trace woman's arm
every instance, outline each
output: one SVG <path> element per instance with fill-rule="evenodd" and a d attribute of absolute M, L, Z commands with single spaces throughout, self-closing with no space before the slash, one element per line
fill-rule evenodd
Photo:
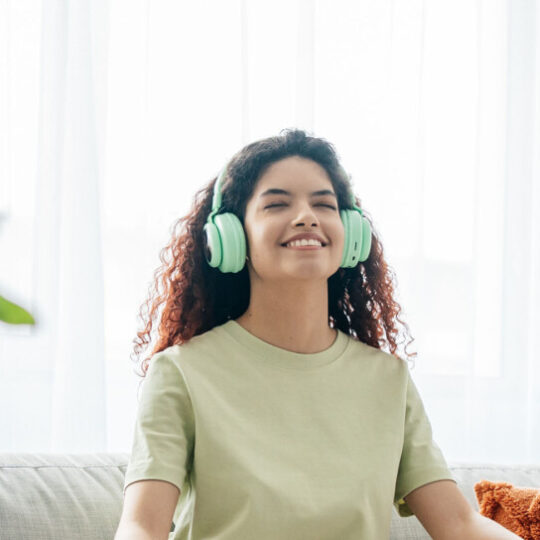
<path fill-rule="evenodd" d="M 143 480 L 133 482 L 126 487 L 121 518 L 114 540 L 165 540 L 169 537 L 174 511 L 180 495 L 180 489 L 170 482 L 159 480 Z"/>
<path fill-rule="evenodd" d="M 156 540 L 154 536 L 139 525 L 135 523 L 129 523 L 123 520 L 119 525 L 115 535 L 114 540 Z"/>
<path fill-rule="evenodd" d="M 500 540 L 519 539 L 521 538 L 496 522 L 476 512 L 474 512 L 470 522 L 465 526 L 462 538 L 470 540 Z"/>
<path fill-rule="evenodd" d="M 404 498 L 411 510 L 417 517 L 431 537 L 435 540 L 454 540 L 458 538 L 462 540 L 519 540 L 521 538 L 494 521 L 483 516 L 474 510 L 454 482 L 450 480 L 442 480 L 427 484 L 413 491 Z"/>

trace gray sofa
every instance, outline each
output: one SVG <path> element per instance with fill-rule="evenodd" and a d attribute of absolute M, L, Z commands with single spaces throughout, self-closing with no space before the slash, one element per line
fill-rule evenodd
<path fill-rule="evenodd" d="M 121 514 L 123 501 L 123 481 L 130 454 L 97 453 L 93 454 L 16 454 L 2 453 L 0 457 L 0 540 L 113 540 Z M 460 488 L 473 507 L 479 509 L 472 486 L 480 480 L 505 481 L 519 487 L 540 487 L 540 465 L 520 466 L 506 466 L 474 464 L 459 464 L 450 462 L 449 465 Z M 394 508 L 390 539 L 417 540 L 430 538 L 415 516 L 400 518 Z"/>

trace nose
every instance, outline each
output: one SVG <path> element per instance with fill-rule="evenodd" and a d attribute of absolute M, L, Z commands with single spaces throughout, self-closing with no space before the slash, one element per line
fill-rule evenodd
<path fill-rule="evenodd" d="M 319 220 L 316 214 L 311 206 L 308 202 L 300 202 L 298 210 L 294 222 L 296 226 L 308 224 L 311 225 L 319 225 Z"/>

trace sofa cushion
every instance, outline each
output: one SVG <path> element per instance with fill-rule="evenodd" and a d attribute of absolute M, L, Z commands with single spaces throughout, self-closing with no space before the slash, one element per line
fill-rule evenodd
<path fill-rule="evenodd" d="M 55 540 L 64 539 L 93 540 L 112 540 L 118 526 L 123 504 L 122 489 L 129 454 L 114 454 L 102 453 L 69 455 L 40 453 L 34 454 L 5 454 L 0 454 L 0 535 L 1 539 L 34 540 Z"/>
<path fill-rule="evenodd" d="M 0 538 L 22 540 L 56 540 L 63 539 L 92 540 L 112 540 L 118 527 L 123 505 L 123 485 L 130 454 L 124 453 L 63 454 L 0 453 Z M 473 508 L 479 510 L 473 485 L 483 480 L 507 482 L 523 486 L 540 486 L 540 465 L 520 465 L 511 466 L 450 463 L 449 467 L 461 490 Z M 415 516 L 402 518 L 393 507 L 390 540 L 430 540 L 429 536 Z"/>

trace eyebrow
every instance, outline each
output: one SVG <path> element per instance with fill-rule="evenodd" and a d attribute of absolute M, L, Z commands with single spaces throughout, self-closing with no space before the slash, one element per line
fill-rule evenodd
<path fill-rule="evenodd" d="M 261 194 L 260 197 L 268 196 L 269 195 L 280 194 L 289 196 L 293 195 L 288 191 L 277 188 L 270 188 Z M 330 195 L 338 199 L 335 193 L 329 190 L 320 190 L 311 193 L 310 195 L 313 197 L 315 196 Z"/>

